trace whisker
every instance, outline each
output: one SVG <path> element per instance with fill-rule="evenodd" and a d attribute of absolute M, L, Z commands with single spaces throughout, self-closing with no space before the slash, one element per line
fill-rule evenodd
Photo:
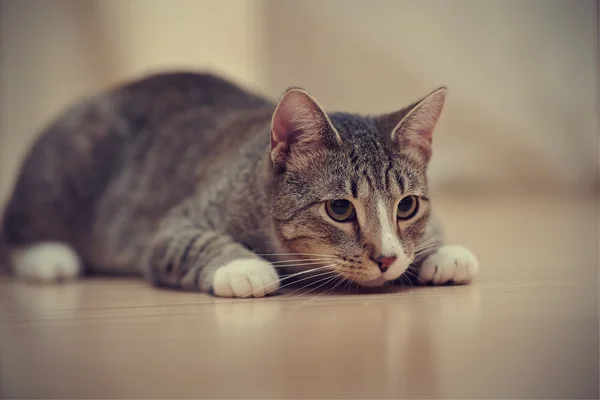
<path fill-rule="evenodd" d="M 315 275 L 311 275 L 298 280 L 294 280 L 290 282 L 286 283 L 286 285 L 280 286 L 279 290 L 288 286 L 310 279 L 332 274 L 336 274 L 335 273 L 334 271 L 326 271 Z M 293 274 L 293 276 L 288 276 L 291 277 L 296 276 L 302 273 L 298 273 L 299 274 Z M 328 268 L 331 266 L 327 266 L 320 269 L 326 268 Z M 307 272 L 303 271 L 302 274 Z M 284 277 L 287 278 L 289 277 Z M 284 279 L 280 280 L 281 281 Z"/>
<path fill-rule="evenodd" d="M 326 292 L 322 293 L 318 293 L 314 296 L 302 303 L 301 305 L 304 305 L 309 302 L 321 295 L 326 295 L 330 293 L 336 289 L 340 284 L 344 282 L 344 278 L 340 276 L 337 276 L 337 283 L 336 280 L 325 282 L 328 284 L 332 282 L 334 283 L 333 287 L 327 290 Z"/>
<path fill-rule="evenodd" d="M 434 243 L 438 243 L 441 242 L 441 237 L 437 236 L 435 237 L 429 238 L 428 240 L 421 242 L 417 243 L 415 247 L 416 248 L 418 248 L 425 247 Z"/>
<path fill-rule="evenodd" d="M 336 274 L 335 276 L 328 278 L 324 278 L 327 279 L 324 283 L 322 283 L 318 286 L 309 290 L 309 291 L 301 293 L 300 293 L 292 298 L 297 298 L 301 296 L 303 296 L 331 282 L 337 278 L 339 278 L 340 277 Z M 318 282 L 313 283 L 316 284 L 322 281 L 322 280 Z M 297 292 L 298 290 L 291 293 L 290 294 Z M 306 286 L 302 288 L 301 289 L 307 288 L 306 287 Z"/>
<path fill-rule="evenodd" d="M 441 244 L 441 236 L 434 236 L 426 241 L 419 243 L 415 246 L 415 251 L 414 249 L 415 254 L 422 253 L 438 246 Z"/>
<path fill-rule="evenodd" d="M 322 258 L 311 258 L 307 259 L 301 259 L 283 260 L 273 261 L 272 264 L 290 263 L 297 262 L 309 262 L 318 261 L 323 262 L 324 259 Z M 335 260 L 335 258 L 331 257 L 333 258 L 329 258 L 329 260 Z"/>
<path fill-rule="evenodd" d="M 330 258 L 333 256 L 331 255 L 320 254 L 312 253 L 255 253 L 256 255 L 263 256 L 308 256 L 323 257 Z"/>
<path fill-rule="evenodd" d="M 441 235 L 435 235 L 422 242 L 419 243 L 429 243 L 443 239 Z"/>
<path fill-rule="evenodd" d="M 414 251 L 415 254 L 419 254 L 430 249 L 432 249 L 438 247 L 437 241 L 433 243 L 428 243 L 430 244 L 420 246 L 415 248 Z"/>
<path fill-rule="evenodd" d="M 275 268 L 297 267 L 309 266 L 314 265 L 320 265 L 333 262 L 335 260 L 327 260 L 325 261 L 314 262 L 304 263 L 294 263 L 279 265 L 271 265 Z"/>
<path fill-rule="evenodd" d="M 324 276 L 326 277 L 320 279 L 315 282 L 309 282 L 301 287 L 285 295 L 286 298 L 299 291 L 303 290 L 312 285 L 315 285 L 321 282 L 334 278 L 338 276 L 334 271 L 331 271 L 330 276 Z M 322 274 L 318 276 L 322 276 L 327 274 Z M 294 296 L 292 298 L 296 297 L 298 296 Z"/>
<path fill-rule="evenodd" d="M 279 280 L 281 281 L 285 280 L 289 278 L 295 277 L 300 275 L 307 274 L 317 271 L 330 268 L 330 265 L 326 266 L 318 267 L 307 270 L 302 271 L 286 275 L 285 275 Z"/>
<path fill-rule="evenodd" d="M 317 271 L 321 271 L 328 268 L 336 264 L 332 264 L 326 266 L 315 268 L 284 276 L 284 277 L 280 278 L 280 283 L 288 279 L 295 277 L 299 275 L 306 274 Z M 296 281 L 293 280 L 285 285 L 279 287 L 278 290 L 295 283 L 303 281 L 308 279 L 325 275 L 333 273 L 333 271 L 324 271 L 326 272 L 310 276 Z M 249 294 L 245 296 L 242 296 L 242 298 L 254 297 L 255 293 L 265 289 L 266 286 L 263 286 L 253 291 Z"/>
<path fill-rule="evenodd" d="M 340 277 L 339 281 L 333 288 L 326 292 L 324 293 L 327 294 L 331 292 L 334 291 L 343 283 L 344 283 L 345 279 L 341 277 Z"/>
<path fill-rule="evenodd" d="M 285 266 L 289 265 L 294 266 L 292 265 L 297 265 L 301 266 L 306 264 L 310 265 L 311 264 L 316 264 L 331 263 L 337 261 L 333 259 L 325 259 L 323 260 L 313 260 L 304 262 L 292 261 L 288 261 L 276 263 L 270 263 L 275 267 L 279 267 L 277 266 L 285 265 Z"/>
<path fill-rule="evenodd" d="M 419 283 L 424 284 L 426 283 L 419 277 L 417 273 L 413 271 L 411 267 L 410 267 L 404 272 L 406 273 L 418 280 Z"/>
<path fill-rule="evenodd" d="M 403 274 L 402 276 L 401 274 L 402 281 L 406 282 L 407 286 L 413 286 L 412 282 L 410 280 L 406 275 L 407 274 Z"/>
<path fill-rule="evenodd" d="M 440 238 L 441 240 L 441 236 L 433 236 L 424 241 L 418 242 L 417 245 L 418 246 L 434 242 L 439 240 Z"/>
<path fill-rule="evenodd" d="M 279 287 L 277 290 L 281 290 L 281 289 L 286 287 L 308 279 L 317 277 L 326 276 L 326 278 L 334 272 L 331 271 L 328 271 L 314 275 L 309 276 L 299 280 L 289 282 L 284 285 Z M 242 298 L 247 298 L 254 297 L 255 293 L 259 292 L 260 290 L 264 290 L 266 286 L 257 289 L 245 296 L 242 296 Z M 287 276 L 289 277 L 284 277 L 287 278 L 291 278 L 291 276 Z M 284 280 L 285 279 L 281 279 L 280 282 Z"/>
<path fill-rule="evenodd" d="M 432 253 L 439 247 L 436 245 L 431 245 L 431 246 L 420 249 L 419 249 L 414 252 L 415 256 L 422 256 L 423 254 Z"/>
<path fill-rule="evenodd" d="M 354 280 L 355 279 L 351 277 L 350 280 L 349 278 L 350 283 L 348 287 L 348 291 L 351 291 L 352 289 L 352 285 L 356 283 Z M 357 286 L 358 288 L 358 283 Z"/>
<path fill-rule="evenodd" d="M 311 290 L 308 292 L 302 294 L 305 295 L 310 292 L 315 290 L 323 286 L 328 285 L 331 283 L 336 282 L 339 284 L 343 279 L 343 278 L 338 275 L 333 279 Z M 316 296 L 323 295 L 329 293 L 330 290 L 327 291 L 323 293 L 320 293 L 316 294 L 313 298 L 318 297 Z"/>

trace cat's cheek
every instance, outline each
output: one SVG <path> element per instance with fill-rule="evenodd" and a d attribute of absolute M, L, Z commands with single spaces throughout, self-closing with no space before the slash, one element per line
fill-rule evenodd
<path fill-rule="evenodd" d="M 461 246 L 443 246 L 423 261 L 420 268 L 419 275 L 419 279 L 426 284 L 442 285 L 447 283 L 462 284 L 470 283 L 474 279 L 478 272 L 479 268 L 479 263 L 475 255 L 465 248 Z"/>
<path fill-rule="evenodd" d="M 269 263 L 260 259 L 243 258 L 236 259 L 218 268 L 215 273 L 213 280 L 212 291 L 215 296 L 224 297 L 261 297 L 274 292 L 279 288 L 280 284 L 279 277 L 274 267 Z"/>

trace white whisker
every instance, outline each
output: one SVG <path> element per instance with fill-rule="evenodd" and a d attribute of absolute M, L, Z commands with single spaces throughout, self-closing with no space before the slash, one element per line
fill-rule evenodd
<path fill-rule="evenodd" d="M 350 284 L 351 286 L 351 280 L 349 279 L 347 279 L 347 283 L 344 288 L 344 289 L 349 291 L 351 287 Z"/>
<path fill-rule="evenodd" d="M 348 289 L 349 292 L 352 288 L 352 284 L 356 283 L 355 282 L 353 278 L 349 278 L 349 282 Z"/>
<path fill-rule="evenodd" d="M 289 264 L 271 265 L 275 268 L 281 268 L 300 267 L 304 267 L 316 265 L 317 266 L 329 263 L 331 263 L 335 260 L 328 260 L 326 261 L 317 262 L 303 263 L 291 263 Z"/>
<path fill-rule="evenodd" d="M 326 275 L 330 275 L 333 271 L 327 271 L 325 272 L 307 277 L 304 278 L 297 281 L 293 281 L 289 282 L 285 285 L 279 287 L 278 290 L 280 290 L 285 287 L 311 278 L 318 277 Z M 264 290 L 265 286 L 262 287 L 257 289 L 247 295 L 242 297 L 243 298 L 253 297 L 255 293 L 259 291 Z M 282 279 L 281 278 L 280 282 L 284 280 L 286 278 L 290 278 L 293 276 L 289 276 Z"/>
<path fill-rule="evenodd" d="M 345 280 L 344 278 L 340 277 L 339 281 L 333 286 L 334 287 L 323 294 L 326 294 L 330 293 L 336 290 Z"/>
<path fill-rule="evenodd" d="M 435 236 L 427 240 L 416 245 L 414 250 L 415 254 L 423 253 L 429 250 L 439 246 L 441 242 L 441 236 Z"/>
<path fill-rule="evenodd" d="M 329 268 L 336 264 L 332 264 L 320 267 L 313 268 L 288 275 L 284 276 L 280 278 L 280 283 L 288 279 L 304 274 L 308 274 L 317 271 L 321 271 Z M 313 275 L 309 276 L 299 280 L 293 280 L 285 285 L 279 287 L 277 290 L 279 290 L 285 287 L 310 278 L 317 277 L 333 273 L 333 271 L 324 271 L 326 272 Z M 254 297 L 254 294 L 260 291 L 265 289 L 266 286 L 263 286 L 257 289 L 256 289 L 250 293 L 245 296 L 240 297 L 245 298 Z"/>
<path fill-rule="evenodd" d="M 406 275 L 407 274 L 403 274 L 402 276 L 401 274 L 401 278 L 402 282 L 406 282 L 407 286 L 412 286 L 412 282 L 410 280 Z"/>
<path fill-rule="evenodd" d="M 435 237 L 431 238 L 426 241 L 421 242 L 416 245 L 415 248 L 421 248 L 426 247 L 430 245 L 435 243 L 439 243 L 439 242 L 441 238 L 439 237 Z"/>
<path fill-rule="evenodd" d="M 307 256 L 324 257 L 329 258 L 333 256 L 329 255 L 312 253 L 255 253 L 256 255 L 263 256 Z"/>
<path fill-rule="evenodd" d="M 273 264 L 289 263 L 298 262 L 309 262 L 318 261 L 322 262 L 325 260 L 329 260 L 333 261 L 336 259 L 332 257 L 332 258 L 327 259 L 319 258 L 299 259 L 286 260 L 282 260 L 271 262 Z"/>
<path fill-rule="evenodd" d="M 338 279 L 342 279 L 339 275 L 335 274 L 337 275 L 333 277 L 329 280 L 323 283 L 316 287 L 311 289 L 306 292 L 302 293 L 300 293 L 295 297 L 303 296 L 307 295 L 307 294 L 316 290 L 324 286 L 336 281 Z M 325 294 L 323 293 L 318 293 L 315 297 L 319 295 L 320 294 Z"/>
<path fill-rule="evenodd" d="M 286 275 L 285 275 L 279 280 L 281 281 L 289 279 L 300 275 L 309 274 L 313 272 L 322 270 L 330 268 L 333 264 L 332 265 L 328 265 L 320 267 L 312 268 L 311 269 L 298 272 Z"/>
<path fill-rule="evenodd" d="M 414 252 L 415 255 L 420 255 L 424 253 L 430 252 L 430 251 L 434 250 L 439 247 L 437 244 L 431 244 L 431 245 L 417 249 Z"/>
<path fill-rule="evenodd" d="M 315 285 L 326 280 L 328 280 L 337 276 L 339 275 L 333 271 L 331 271 L 328 275 L 323 278 L 320 279 L 314 282 L 308 282 L 308 283 L 285 295 L 286 298 L 299 291 L 303 290 L 312 285 Z M 317 276 L 320 276 L 327 275 L 327 274 L 321 274 Z"/>
<path fill-rule="evenodd" d="M 413 277 L 417 279 L 419 283 L 424 284 L 426 283 L 418 276 L 418 273 L 413 270 L 412 267 L 409 267 L 406 271 L 406 273 Z"/>
<path fill-rule="evenodd" d="M 323 293 L 318 293 L 314 296 L 302 303 L 301 306 L 304 305 L 309 302 L 316 298 L 320 295 L 326 295 L 330 293 L 339 287 L 340 284 L 344 282 L 344 278 L 340 276 L 336 276 L 338 280 L 337 283 L 335 279 L 333 279 L 334 285 L 329 289 Z M 331 281 L 326 282 L 326 284 L 328 284 L 333 281 L 329 280 Z"/>
<path fill-rule="evenodd" d="M 328 271 L 322 272 L 318 274 L 311 275 L 298 280 L 294 280 L 290 282 L 287 283 L 279 288 L 279 290 L 288 286 L 313 278 L 315 278 L 327 275 L 335 274 L 335 272 L 330 270 Z M 281 281 L 288 278 L 294 277 L 298 275 L 307 273 L 313 271 L 303 271 L 303 272 L 284 277 Z M 321 269 L 329 268 L 331 266 L 328 266 L 324 267 L 319 268 Z"/>

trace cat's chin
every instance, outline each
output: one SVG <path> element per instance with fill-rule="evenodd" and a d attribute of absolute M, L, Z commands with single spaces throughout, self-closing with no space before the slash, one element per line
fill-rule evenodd
<path fill-rule="evenodd" d="M 384 285 L 387 281 L 382 277 L 369 281 L 363 281 L 359 282 L 360 285 L 364 287 L 379 287 Z"/>

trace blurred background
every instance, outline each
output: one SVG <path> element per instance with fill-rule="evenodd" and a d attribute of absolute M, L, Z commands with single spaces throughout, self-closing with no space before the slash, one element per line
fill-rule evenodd
<path fill-rule="evenodd" d="M 377 114 L 401 108 L 441 85 L 449 86 L 449 99 L 435 137 L 435 156 L 430 172 L 434 188 L 489 193 L 513 191 L 594 192 L 598 190 L 599 167 L 598 126 L 598 0 L 454 0 L 450 1 L 358 0 L 1 0 L 0 17 L 0 204 L 4 203 L 21 160 L 39 131 L 69 104 L 93 92 L 148 73 L 172 69 L 211 70 L 276 100 L 287 86 L 302 86 L 311 92 L 326 109 Z"/>

